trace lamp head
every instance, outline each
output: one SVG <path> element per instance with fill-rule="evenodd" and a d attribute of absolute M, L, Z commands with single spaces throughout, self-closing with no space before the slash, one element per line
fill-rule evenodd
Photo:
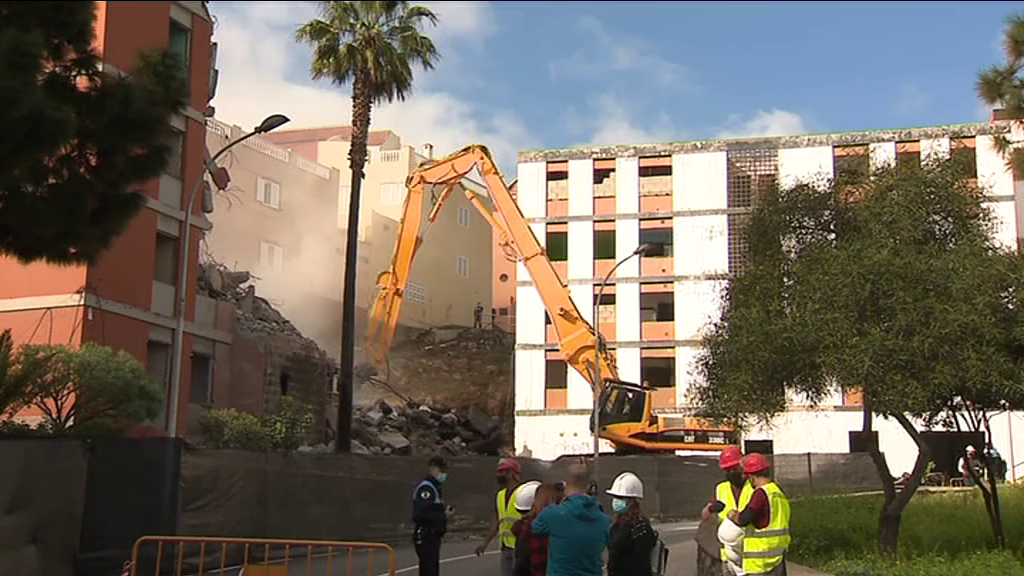
<path fill-rule="evenodd" d="M 633 254 L 643 256 L 649 252 L 652 247 L 650 244 L 640 244 L 634 251 Z"/>
<path fill-rule="evenodd" d="M 264 134 L 276 129 L 290 121 L 289 117 L 279 114 L 274 114 L 265 118 L 254 130 L 257 134 Z"/>

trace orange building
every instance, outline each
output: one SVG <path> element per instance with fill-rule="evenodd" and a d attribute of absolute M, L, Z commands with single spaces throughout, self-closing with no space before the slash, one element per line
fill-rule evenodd
<path fill-rule="evenodd" d="M 176 283 L 187 191 L 203 171 L 206 133 L 205 113 L 213 92 L 215 46 L 211 44 L 212 24 L 206 1 L 96 2 L 95 42 L 105 72 L 115 74 L 132 69 L 139 51 L 166 47 L 178 52 L 187 64 L 191 91 L 187 108 L 171 120 L 177 132 L 178 151 L 162 177 L 143 186 L 147 205 L 95 265 L 62 268 L 41 263 L 22 265 L 12 259 L 0 259 L 0 328 L 11 329 L 16 343 L 50 343 L 76 346 L 90 341 L 127 351 L 146 365 L 151 376 L 166 384 L 169 380 Z M 194 377 L 212 378 L 212 349 L 215 342 L 230 342 L 230 336 L 214 327 L 212 322 L 195 322 L 197 255 L 201 233 L 193 233 L 188 251 L 190 277 L 187 284 L 186 323 L 178 421 L 179 434 L 185 434 L 190 386 Z M 202 231 L 211 228 L 197 201 L 192 224 Z M 152 426 L 164 429 L 167 419 L 162 418 Z"/>

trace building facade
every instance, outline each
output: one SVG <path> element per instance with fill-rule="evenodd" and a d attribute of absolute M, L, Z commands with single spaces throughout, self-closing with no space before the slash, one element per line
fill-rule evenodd
<path fill-rule="evenodd" d="M 492 229 L 466 198 L 462 186 L 474 189 L 489 205 L 489 196 L 484 186 L 471 178 L 467 178 L 453 190 L 434 223 L 422 229 L 423 244 L 416 254 L 399 320 L 400 325 L 413 328 L 449 325 L 472 326 L 473 311 L 478 302 L 485 309 L 485 318 L 492 306 Z M 376 276 L 390 266 L 398 225 L 403 209 L 406 191 L 405 182 L 411 172 L 423 162 L 434 157 L 432 147 L 426 144 L 421 154 L 411 146 L 403 145 L 399 136 L 390 131 L 371 131 L 368 140 L 369 153 L 361 195 L 360 232 L 360 273 L 363 265 L 370 273 L 357 275 L 357 308 L 361 309 L 360 317 L 364 319 L 376 293 Z M 351 127 L 335 127 L 273 132 L 265 136 L 267 140 L 308 159 L 337 169 L 340 173 L 342 201 L 338 211 L 339 226 L 346 226 L 350 176 L 348 154 L 351 136 Z M 426 201 L 422 218 L 424 223 L 433 203 Z M 362 325 L 357 325 L 357 338 L 363 336 Z"/>
<path fill-rule="evenodd" d="M 339 171 L 315 162 L 256 136 L 246 140 L 230 152 L 230 156 L 224 163 L 232 179 L 228 189 L 214 196 L 214 211 L 209 215 L 214 227 L 206 236 L 207 257 L 233 271 L 248 271 L 259 295 L 265 298 L 301 331 L 337 360 L 340 350 L 342 307 L 341 303 L 345 239 L 344 232 L 338 225 L 339 204 L 342 200 Z M 207 145 L 212 152 L 245 133 L 241 128 L 211 119 L 208 124 Z"/>
<path fill-rule="evenodd" d="M 516 259 L 502 245 L 499 230 L 494 230 L 492 236 L 492 307 L 491 311 L 493 324 L 495 328 L 511 333 L 515 332 Z M 514 180 L 508 186 L 514 199 L 517 193 L 518 183 Z"/>
<path fill-rule="evenodd" d="M 204 1 L 153 2 L 96 2 L 96 45 L 105 72 L 117 74 L 131 70 L 140 51 L 165 47 L 177 52 L 187 64 L 190 93 L 187 109 L 170 120 L 176 129 L 177 152 L 161 177 L 142 186 L 147 205 L 93 266 L 59 267 L 42 263 L 23 265 L 12 259 L 0 259 L 0 328 L 10 328 L 16 343 L 49 343 L 76 346 L 89 341 L 126 351 L 148 366 L 149 374 L 166 385 L 169 380 L 177 278 L 184 219 L 183 185 L 201 177 L 205 153 L 205 111 L 213 93 L 215 48 L 211 43 L 211 16 Z M 229 343 L 231 335 L 215 327 L 212 312 L 205 316 L 196 313 L 196 272 L 200 233 L 195 233 L 187 250 L 191 272 L 186 285 L 186 320 L 178 421 L 180 435 L 185 433 L 190 386 L 194 377 L 205 380 L 199 384 L 209 389 L 215 345 Z M 191 223 L 200 231 L 211 227 L 198 202 Z M 166 417 L 152 425 L 164 428 Z"/>
<path fill-rule="evenodd" d="M 601 332 L 615 352 L 621 380 L 648 383 L 656 388 L 654 403 L 658 413 L 686 414 L 688 385 L 695 379 L 693 364 L 703 328 L 718 315 L 722 283 L 745 262 L 745 247 L 736 226 L 750 211 L 759 188 L 830 176 L 841 170 L 865 170 L 883 163 L 918 161 L 933 154 L 963 154 L 975 160 L 978 180 L 990 192 L 989 203 L 999 221 L 998 240 L 1006 246 L 1017 246 L 1020 227 L 1013 177 L 993 145 L 993 134 L 1010 131 L 1004 123 L 931 127 L 922 129 L 522 152 L 518 164 L 518 203 L 584 315 L 591 323 L 598 285 L 613 264 L 646 242 L 663 248 L 659 252 L 623 263 L 606 288 L 598 310 Z M 524 267 L 518 266 L 516 301 L 516 449 L 543 458 L 592 450 L 589 422 L 593 400 L 589 383 L 559 359 L 557 342 L 540 299 Z M 811 410 L 797 404 L 770 429 L 752 431 L 745 439 L 770 441 L 775 452 L 848 452 L 848 431 L 860 429 L 860 397 L 837 390 L 821 409 Z M 881 421 L 881 444 L 896 474 L 911 468 L 913 442 L 893 423 Z M 1009 455 L 1008 430 L 1004 430 L 999 450 Z"/>

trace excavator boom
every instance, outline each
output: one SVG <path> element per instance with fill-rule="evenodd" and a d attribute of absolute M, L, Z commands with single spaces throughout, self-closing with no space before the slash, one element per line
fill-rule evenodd
<path fill-rule="evenodd" d="M 613 356 L 605 350 L 595 356 L 596 333 L 591 325 L 583 318 L 518 206 L 500 174 L 487 148 L 481 145 L 470 145 L 444 158 L 424 163 L 407 178 L 407 193 L 390 269 L 380 274 L 377 281 L 378 292 L 372 308 L 368 330 L 368 344 L 378 368 L 382 368 L 397 325 L 400 306 L 415 254 L 422 241 L 421 224 L 424 198 L 428 187 L 442 186 L 442 190 L 427 219 L 433 221 L 444 201 L 458 183 L 475 168 L 479 171 L 497 212 L 493 214 L 470 189 L 464 189 L 467 198 L 489 223 L 498 230 L 502 241 L 525 267 L 533 280 L 543 303 L 549 315 L 560 345 L 560 351 L 565 362 L 590 382 L 595 393 L 601 393 L 603 386 L 594 379 L 595 360 L 601 363 L 600 375 L 611 380 L 617 379 L 617 371 Z"/>

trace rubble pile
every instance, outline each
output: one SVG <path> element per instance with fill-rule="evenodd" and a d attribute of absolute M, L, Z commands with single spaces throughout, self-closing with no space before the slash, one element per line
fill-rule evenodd
<path fill-rule="evenodd" d="M 361 385 L 356 398 L 361 403 L 372 403 L 381 398 L 397 401 L 404 401 L 410 398 L 429 405 L 440 405 L 467 412 L 474 406 L 493 417 L 502 418 L 511 398 L 514 343 L 513 336 L 500 330 L 455 327 L 443 327 L 422 331 L 413 337 L 395 345 L 389 353 L 387 367 L 376 375 L 376 379 L 385 381 L 396 394 L 388 395 L 373 386 Z"/>
<path fill-rule="evenodd" d="M 314 342 L 306 337 L 286 318 L 265 299 L 255 294 L 255 285 L 246 285 L 252 278 L 248 271 L 231 271 L 222 266 L 210 263 L 202 265 L 197 279 L 200 292 L 216 299 L 230 302 L 235 305 L 235 325 L 242 331 L 250 335 L 287 336 L 302 342 L 316 346 Z"/>
<path fill-rule="evenodd" d="M 353 433 L 352 452 L 359 454 L 398 455 L 423 455 L 440 454 L 451 456 L 470 454 L 497 455 L 503 439 L 498 421 L 474 406 L 462 414 L 444 406 L 429 406 L 413 402 L 402 405 L 392 405 L 381 399 L 370 407 L 358 407 L 353 417 Z"/>

